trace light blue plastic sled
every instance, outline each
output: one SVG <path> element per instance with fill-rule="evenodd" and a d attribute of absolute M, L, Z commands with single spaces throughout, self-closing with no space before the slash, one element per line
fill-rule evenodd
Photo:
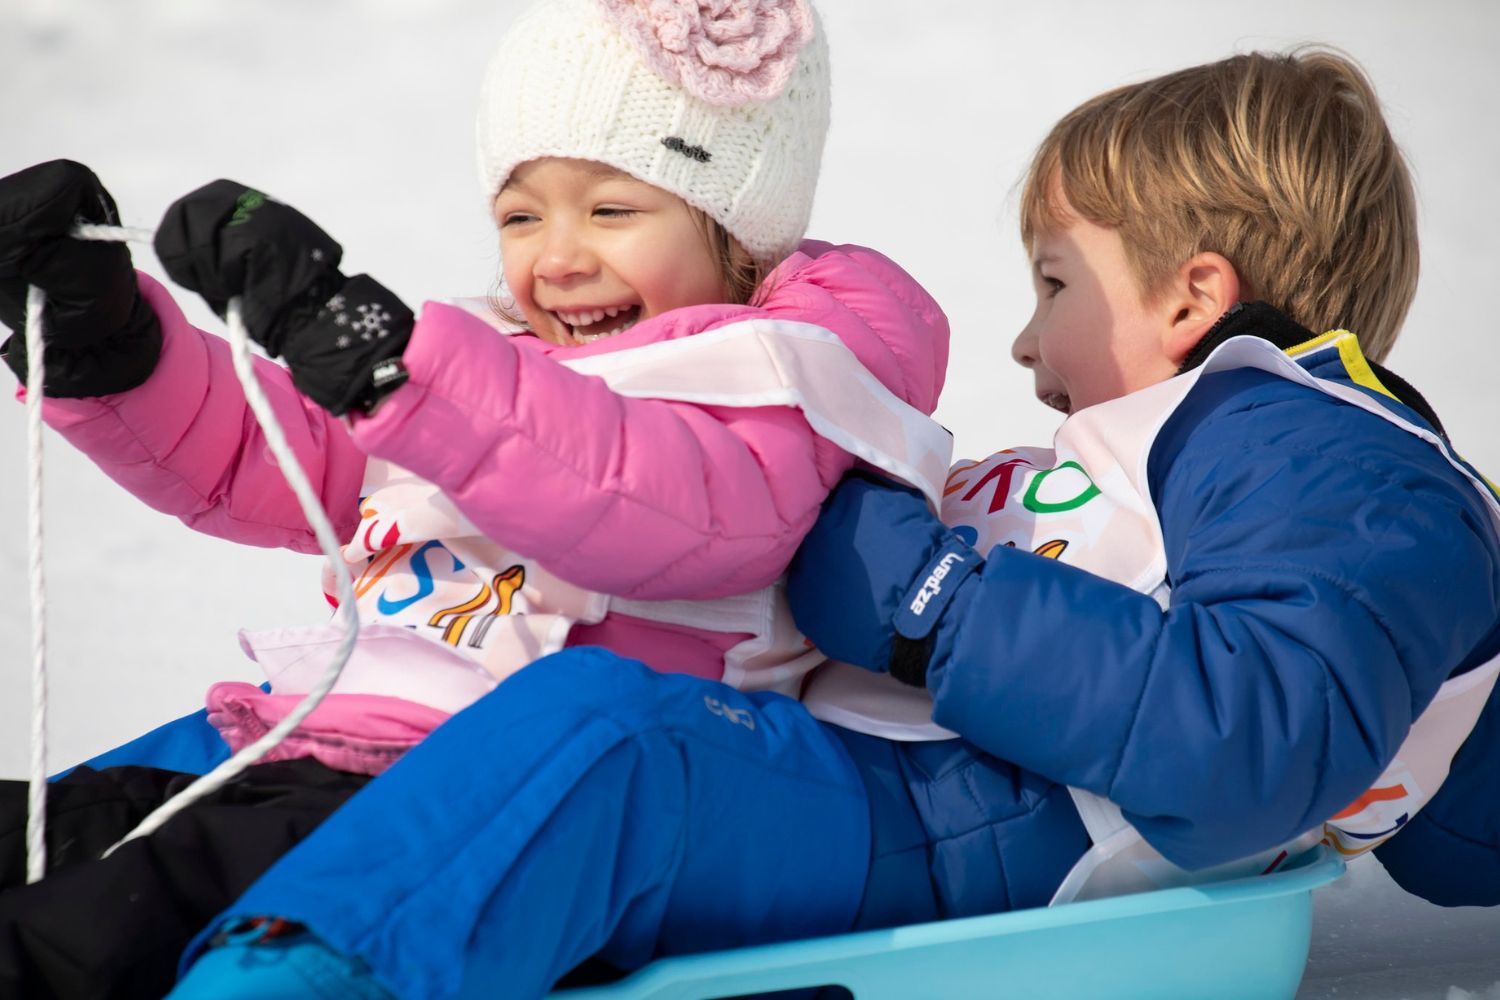
<path fill-rule="evenodd" d="M 1311 933 L 1311 891 L 1343 874 L 1345 863 L 1327 847 L 1320 847 L 1272 875 L 1065 905 L 661 960 L 612 985 L 555 992 L 555 1000 L 697 1000 L 826 985 L 843 986 L 858 1000 L 962 1000 L 966 998 L 1088 998 L 1094 1000 L 1264 1000 L 1294 997 L 1306 962 Z"/>

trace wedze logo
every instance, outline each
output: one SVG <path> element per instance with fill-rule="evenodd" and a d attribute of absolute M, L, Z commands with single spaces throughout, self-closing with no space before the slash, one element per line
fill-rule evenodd
<path fill-rule="evenodd" d="M 911 602 L 909 609 L 913 614 L 919 616 L 923 614 L 928 603 L 941 592 L 941 582 L 949 573 L 954 564 L 966 562 L 959 553 L 953 552 L 944 556 L 923 583 Z"/>

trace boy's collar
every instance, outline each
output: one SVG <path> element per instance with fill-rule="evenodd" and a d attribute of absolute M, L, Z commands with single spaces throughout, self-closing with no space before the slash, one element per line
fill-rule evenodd
<path fill-rule="evenodd" d="M 1284 351 L 1313 339 L 1314 334 L 1268 303 L 1257 301 L 1249 303 L 1235 303 L 1214 324 L 1187 355 L 1179 369 L 1178 374 L 1190 371 L 1201 365 L 1217 347 L 1232 337 L 1243 335 L 1255 336 L 1267 341 Z"/>
<path fill-rule="evenodd" d="M 1285 351 L 1314 339 L 1314 334 L 1268 303 L 1258 301 L 1249 303 L 1237 303 L 1223 314 L 1185 358 L 1177 374 L 1190 371 L 1202 364 L 1217 347 L 1232 337 L 1246 335 L 1258 337 Z M 1422 417 L 1446 440 L 1447 434 L 1434 410 L 1421 394 L 1407 381 L 1371 359 L 1365 359 L 1382 383 L 1403 403 Z"/>

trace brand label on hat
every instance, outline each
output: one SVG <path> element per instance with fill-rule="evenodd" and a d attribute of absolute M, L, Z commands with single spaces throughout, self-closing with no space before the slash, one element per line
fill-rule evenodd
<path fill-rule="evenodd" d="M 699 162 L 706 163 L 712 159 L 712 154 L 702 147 L 690 144 L 680 137 L 676 136 L 669 136 L 661 140 L 662 145 L 673 151 L 681 154 Z"/>

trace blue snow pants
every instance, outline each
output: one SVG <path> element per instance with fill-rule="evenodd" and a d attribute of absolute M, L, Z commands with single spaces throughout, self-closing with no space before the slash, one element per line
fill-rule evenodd
<path fill-rule="evenodd" d="M 541 997 L 558 977 L 592 955 L 629 970 L 657 957 L 1042 904 L 1088 843 L 1065 790 L 985 755 L 960 740 L 922 744 L 893 743 L 817 723 L 798 702 L 775 694 L 748 694 L 697 678 L 659 673 L 600 649 L 578 648 L 538 661 L 456 716 L 355 796 L 269 871 L 188 949 L 186 966 L 215 930 L 244 917 L 275 915 L 305 924 L 335 949 L 363 958 L 387 987 L 402 997 Z"/>
<path fill-rule="evenodd" d="M 686 676 L 661 674 L 602 650 L 581 648 L 541 660 L 507 680 L 488 697 L 448 721 L 377 780 L 379 795 L 357 794 L 250 889 L 224 918 L 270 914 L 302 922 L 339 951 L 363 957 L 389 989 L 404 998 L 444 996 L 542 996 L 563 973 L 594 954 L 621 968 L 639 967 L 658 954 L 707 950 L 836 931 L 851 927 L 861 900 L 870 848 L 869 816 L 862 784 L 848 753 L 797 702 L 775 694 L 746 694 Z"/>

